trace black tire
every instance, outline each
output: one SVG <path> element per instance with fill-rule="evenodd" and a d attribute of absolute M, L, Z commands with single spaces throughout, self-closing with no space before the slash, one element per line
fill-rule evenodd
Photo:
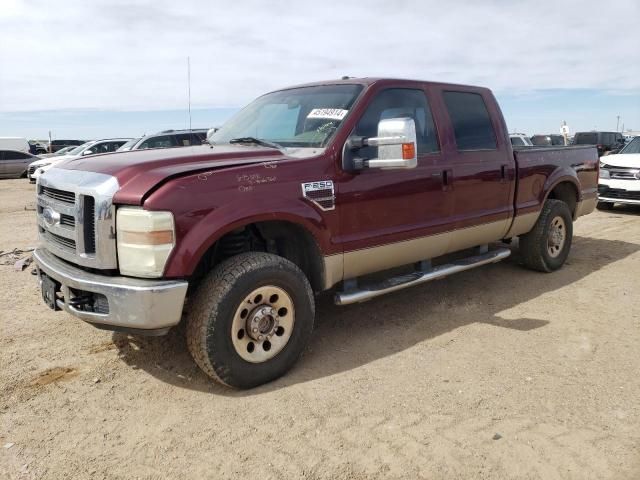
<path fill-rule="evenodd" d="M 314 323 L 315 307 L 312 289 L 304 273 L 292 262 L 276 255 L 258 252 L 249 252 L 230 258 L 211 271 L 202 282 L 190 302 L 190 311 L 187 317 L 186 336 L 189 350 L 197 365 L 211 378 L 225 385 L 237 388 L 251 388 L 273 380 L 283 375 L 293 366 L 310 339 Z M 266 285 L 273 285 L 285 291 L 289 296 L 295 308 L 295 322 L 286 345 L 273 357 L 261 363 L 252 363 L 242 358 L 236 350 L 231 337 L 233 318 L 245 298 L 255 289 Z"/>
<path fill-rule="evenodd" d="M 597 205 L 597 209 L 606 211 L 611 210 L 614 208 L 614 203 L 612 202 L 598 202 Z"/>
<path fill-rule="evenodd" d="M 567 204 L 563 201 L 550 199 L 545 202 L 540 215 L 533 229 L 528 233 L 520 237 L 520 251 L 524 265 L 528 268 L 543 272 L 552 272 L 562 267 L 568 257 L 572 241 L 573 227 L 572 214 Z M 549 253 L 552 224 L 558 217 L 563 220 L 565 228 L 565 237 L 563 245 L 555 256 Z"/>

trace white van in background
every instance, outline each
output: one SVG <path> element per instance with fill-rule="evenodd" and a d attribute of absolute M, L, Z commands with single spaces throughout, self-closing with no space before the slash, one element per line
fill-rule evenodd
<path fill-rule="evenodd" d="M 0 137 L 0 150 L 10 150 L 23 152 L 30 153 L 30 147 L 28 142 L 26 138 L 18 137 Z"/>

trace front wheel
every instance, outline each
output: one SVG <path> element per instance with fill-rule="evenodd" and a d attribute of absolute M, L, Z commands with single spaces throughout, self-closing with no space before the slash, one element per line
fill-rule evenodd
<path fill-rule="evenodd" d="M 562 267 L 566 260 L 570 251 L 572 241 L 573 225 L 571 212 L 567 204 L 563 201 L 550 199 L 545 202 L 540 215 L 533 229 L 528 233 L 520 237 L 520 250 L 524 265 L 531 269 L 546 272 L 552 272 Z"/>
<path fill-rule="evenodd" d="M 204 279 L 193 298 L 191 310 L 187 319 L 187 337 L 188 347 L 195 361 L 205 373 L 218 382 L 237 388 L 251 388 L 278 378 L 291 368 L 310 339 L 314 321 L 315 308 L 312 291 L 308 280 L 302 271 L 290 261 L 276 255 L 258 252 L 249 252 L 233 257 L 219 265 Z"/>

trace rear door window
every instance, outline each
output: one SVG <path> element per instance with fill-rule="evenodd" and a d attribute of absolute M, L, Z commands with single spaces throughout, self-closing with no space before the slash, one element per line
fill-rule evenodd
<path fill-rule="evenodd" d="M 496 137 L 488 110 L 481 95 L 475 93 L 448 91 L 443 93 L 445 102 L 454 131 L 458 151 L 473 150 L 493 150 L 497 149 Z"/>
<path fill-rule="evenodd" d="M 22 160 L 30 157 L 26 153 L 15 151 L 4 151 L 4 154 L 3 159 L 6 160 Z"/>

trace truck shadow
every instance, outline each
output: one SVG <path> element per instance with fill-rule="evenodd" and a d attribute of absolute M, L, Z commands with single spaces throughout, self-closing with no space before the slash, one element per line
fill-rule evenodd
<path fill-rule="evenodd" d="M 330 293 L 318 298 L 316 325 L 312 341 L 300 360 L 287 375 L 266 385 L 247 391 L 238 391 L 220 386 L 209 380 L 193 362 L 186 347 L 183 327 L 177 327 L 164 337 L 133 337 L 119 333 L 112 334 L 121 360 L 133 367 L 142 369 L 162 381 L 181 387 L 222 395 L 239 397 L 260 394 L 348 371 L 394 354 L 467 325 L 478 323 L 521 332 L 526 343 L 526 332 L 545 327 L 549 320 L 524 317 L 513 319 L 503 318 L 500 313 L 550 292 L 554 292 L 640 250 L 640 245 L 621 241 L 575 236 L 572 253 L 563 269 L 552 274 L 545 274 L 526 270 L 520 266 L 517 246 L 513 246 L 513 255 L 501 263 L 483 267 L 375 299 L 365 303 L 342 307 L 334 305 Z M 550 320 L 562 322 L 562 318 Z"/>

